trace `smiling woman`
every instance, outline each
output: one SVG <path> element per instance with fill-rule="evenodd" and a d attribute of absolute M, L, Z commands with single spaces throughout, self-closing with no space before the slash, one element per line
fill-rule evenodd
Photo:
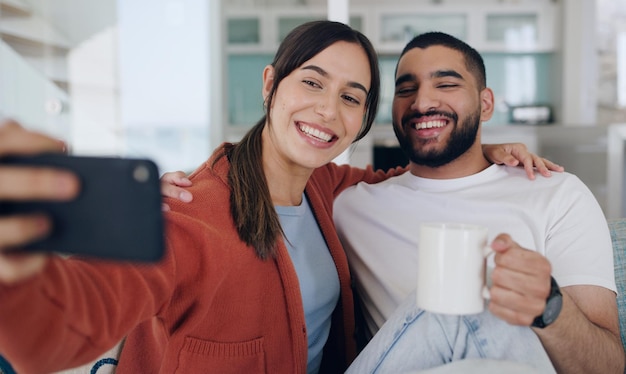
<path fill-rule="evenodd" d="M 367 38 L 343 23 L 316 20 L 297 27 L 282 42 L 272 63 L 263 72 L 263 90 L 267 112 L 238 144 L 224 144 L 190 176 L 196 198 L 192 205 L 169 200 L 170 211 L 166 213 L 168 250 L 165 260 L 155 265 L 110 264 L 92 260 L 48 256 L 25 274 L 16 269 L 15 259 L 0 254 L 0 279 L 4 268 L 12 277 L 11 284 L 0 284 L 0 295 L 10 312 L 0 310 L 0 350 L 17 371 L 56 371 L 92 360 L 103 350 L 125 338 L 118 370 L 130 372 L 342 372 L 355 356 L 353 302 L 347 261 L 332 223 L 332 200 L 341 190 L 362 180 L 374 182 L 384 179 L 388 174 L 332 164 L 333 159 L 369 130 L 377 112 L 380 81 L 376 52 Z M 15 125 L 6 127 L 6 131 L 27 140 L 35 136 Z M 22 233 L 16 240 L 27 243 L 34 234 Z M 29 310 L 29 324 L 19 317 L 21 310 Z M 62 352 L 51 347 L 64 346 Z"/>

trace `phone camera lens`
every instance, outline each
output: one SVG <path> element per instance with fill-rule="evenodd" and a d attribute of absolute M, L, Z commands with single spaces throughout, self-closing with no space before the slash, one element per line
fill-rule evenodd
<path fill-rule="evenodd" d="M 150 176 L 150 172 L 148 168 L 144 165 L 139 165 L 137 166 L 136 166 L 133 172 L 133 178 L 138 182 L 143 183 L 148 181 Z"/>

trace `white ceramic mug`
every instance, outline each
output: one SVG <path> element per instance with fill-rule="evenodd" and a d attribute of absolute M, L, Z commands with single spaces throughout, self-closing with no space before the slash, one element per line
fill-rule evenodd
<path fill-rule="evenodd" d="M 447 222 L 445 223 L 425 223 L 420 226 L 419 234 L 417 292 L 417 305 L 421 308 L 430 312 L 456 315 L 480 313 L 484 310 L 485 298 L 489 297 L 486 281 L 486 258 L 493 252 L 487 244 L 488 231 L 485 226 Z"/>

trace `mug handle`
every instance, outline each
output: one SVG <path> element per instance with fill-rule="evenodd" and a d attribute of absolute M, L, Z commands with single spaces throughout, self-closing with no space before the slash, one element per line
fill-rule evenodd
<path fill-rule="evenodd" d="M 487 245 L 483 247 L 483 255 L 486 262 L 487 257 L 488 257 L 494 253 L 493 249 L 488 245 Z M 487 285 L 485 284 L 482 291 L 482 297 L 487 300 L 491 299 L 490 298 L 490 291 Z M 486 265 L 485 267 L 485 272 L 487 272 Z"/>

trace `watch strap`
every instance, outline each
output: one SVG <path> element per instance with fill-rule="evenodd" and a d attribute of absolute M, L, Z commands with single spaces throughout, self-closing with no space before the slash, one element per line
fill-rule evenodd
<path fill-rule="evenodd" d="M 546 301 L 546 305 L 542 314 L 536 317 L 531 325 L 532 327 L 543 328 L 549 325 L 554 322 L 560 313 L 562 305 L 562 294 L 558 285 L 555 279 L 551 275 L 551 286 L 550 293 Z"/>

